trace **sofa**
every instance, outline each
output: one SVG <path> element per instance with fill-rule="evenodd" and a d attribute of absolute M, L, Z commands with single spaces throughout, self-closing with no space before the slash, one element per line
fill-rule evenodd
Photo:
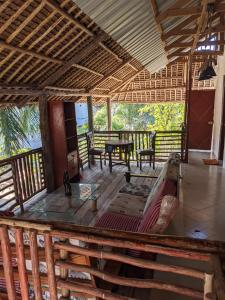
<path fill-rule="evenodd" d="M 164 232 L 174 216 L 179 206 L 179 192 L 180 168 L 180 156 L 176 153 L 171 153 L 162 168 L 158 177 L 152 176 L 155 180 L 154 184 L 150 189 L 149 195 L 145 201 L 138 201 L 144 206 L 132 210 L 130 207 L 135 207 L 132 203 L 137 197 L 131 197 L 125 201 L 127 205 L 122 211 L 119 209 L 115 212 L 115 204 L 113 210 L 109 208 L 96 222 L 96 227 L 105 228 L 109 229 L 143 233 L 151 233 L 160 234 Z M 128 182 L 132 181 L 132 177 L 136 177 L 140 176 L 145 177 L 149 177 L 146 175 L 137 175 L 139 174 L 126 173 L 125 175 Z M 119 201 L 122 198 L 121 193 Z M 118 203 L 118 196 L 116 200 Z"/>

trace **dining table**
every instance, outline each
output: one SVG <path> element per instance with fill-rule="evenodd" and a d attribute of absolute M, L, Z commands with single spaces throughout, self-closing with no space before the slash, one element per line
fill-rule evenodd
<path fill-rule="evenodd" d="M 113 166 L 118 165 L 125 165 L 128 167 L 128 171 L 130 171 L 130 155 L 133 150 L 134 145 L 133 141 L 123 139 L 113 140 L 107 140 L 105 143 L 105 152 L 108 154 L 109 158 L 109 169 L 111 174 Z M 113 154 L 115 155 L 117 152 L 119 155 L 119 160 L 113 161 Z"/>

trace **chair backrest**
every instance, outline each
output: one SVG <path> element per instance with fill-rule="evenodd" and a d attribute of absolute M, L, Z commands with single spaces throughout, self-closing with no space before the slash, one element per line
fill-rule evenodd
<path fill-rule="evenodd" d="M 94 137 L 93 132 L 87 132 L 86 135 L 87 145 L 88 149 L 94 148 Z"/>
<path fill-rule="evenodd" d="M 150 142 L 149 141 L 150 146 L 154 151 L 155 149 L 155 145 L 156 133 L 157 132 L 154 131 L 150 132 L 149 136 L 149 140 Z"/>

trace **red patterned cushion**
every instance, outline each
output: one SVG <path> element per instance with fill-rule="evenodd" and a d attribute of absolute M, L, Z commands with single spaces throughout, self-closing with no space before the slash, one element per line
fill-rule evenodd
<path fill-rule="evenodd" d="M 0 211 L 0 218 L 1 216 L 4 217 L 13 217 L 14 215 L 15 214 L 11 211 L 10 211 L 4 210 L 6 211 Z"/>
<path fill-rule="evenodd" d="M 97 222 L 95 226 L 98 227 L 116 230 L 130 231 L 133 232 L 137 231 L 141 221 L 142 217 L 139 217 L 122 214 L 110 212 L 107 212 L 102 215 L 102 216 Z"/>
<path fill-rule="evenodd" d="M 151 202 L 143 216 L 143 218 L 140 225 L 138 229 L 138 232 L 149 232 L 151 228 L 156 222 L 159 216 L 162 199 L 165 195 L 169 195 L 174 196 L 177 194 L 177 186 L 176 182 L 170 179 L 165 179 L 162 183 L 159 189 L 154 196 L 154 197 Z"/>

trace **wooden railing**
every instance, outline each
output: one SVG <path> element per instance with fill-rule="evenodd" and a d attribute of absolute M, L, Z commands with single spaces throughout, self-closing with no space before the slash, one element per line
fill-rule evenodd
<path fill-rule="evenodd" d="M 131 156 L 131 161 L 137 161 L 136 149 L 144 149 L 148 148 L 150 144 L 149 137 L 149 131 L 94 131 L 94 143 L 95 147 L 100 149 L 104 149 L 106 141 L 110 139 L 125 139 L 134 142 L 134 150 Z M 170 152 L 176 152 L 180 153 L 182 161 L 184 159 L 185 143 L 185 130 L 175 130 L 171 131 L 157 131 L 156 134 L 155 148 L 156 154 L 156 160 L 166 160 Z M 79 154 L 83 165 L 87 164 L 87 143 L 84 134 L 78 136 Z"/>
<path fill-rule="evenodd" d="M 1 288 L 0 296 L 8 295 L 8 299 L 29 299 L 29 293 L 33 291 L 36 299 L 42 299 L 44 293 L 46 299 L 56 300 L 61 296 L 65 299 L 70 299 L 70 295 L 87 299 L 93 297 L 98 299 L 133 300 L 140 298 L 136 296 L 129 296 L 124 293 L 124 287 L 128 288 L 129 295 L 134 295 L 134 289 L 143 289 L 149 293 L 151 288 L 180 295 L 180 299 L 185 296 L 197 299 L 212 299 L 223 300 L 225 295 L 224 277 L 221 260 L 225 253 L 225 243 L 170 236 L 137 234 L 119 231 L 102 230 L 97 228 L 84 227 L 56 222 L 43 223 L 14 219 L 0 218 L 0 233 L 1 249 L 0 254 L 2 261 L 0 268 Z M 192 278 L 199 285 L 199 289 L 188 284 L 187 278 Z M 155 279 L 153 271 L 162 274 L 167 274 L 163 280 Z M 157 253 L 164 256 L 163 264 L 155 260 Z M 176 274 L 177 281 L 172 284 L 170 279 L 172 274 Z M 133 271 L 133 276 L 127 276 L 129 268 Z M 182 280 L 184 285 L 177 284 Z M 147 279 L 144 271 L 148 272 Z M 149 271 L 153 274 L 149 277 Z M 2 288 L 5 283 L 5 290 Z"/>
<path fill-rule="evenodd" d="M 41 148 L 32 150 L 0 161 L 0 210 L 12 210 L 17 207 L 23 209 L 23 205 L 26 201 L 39 192 L 45 189 L 45 182 L 43 160 L 42 149 Z"/>

